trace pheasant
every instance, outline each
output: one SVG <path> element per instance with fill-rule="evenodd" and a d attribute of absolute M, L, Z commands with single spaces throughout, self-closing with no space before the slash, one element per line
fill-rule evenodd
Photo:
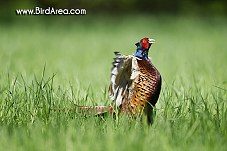
<path fill-rule="evenodd" d="M 88 110 L 94 113 L 99 114 L 108 112 L 111 113 L 116 113 L 116 108 L 118 113 L 124 113 L 130 116 L 135 117 L 141 116 L 145 112 L 147 116 L 147 120 L 150 125 L 153 121 L 153 108 L 158 100 L 161 88 L 161 76 L 158 70 L 154 66 L 148 56 L 149 49 L 151 45 L 155 43 L 155 39 L 144 38 L 134 45 L 138 46 L 137 47 L 136 52 L 132 55 L 122 55 L 118 52 L 115 52 L 115 56 L 111 73 L 111 79 L 109 87 L 109 96 L 113 102 L 113 106 L 101 106 L 89 107 L 81 106 L 80 109 L 88 111 Z"/>

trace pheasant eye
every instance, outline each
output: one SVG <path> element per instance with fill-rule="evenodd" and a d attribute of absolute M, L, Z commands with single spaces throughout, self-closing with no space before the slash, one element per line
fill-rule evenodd
<path fill-rule="evenodd" d="M 144 40 L 143 38 L 142 43 L 146 43 L 147 42 L 145 38 Z"/>

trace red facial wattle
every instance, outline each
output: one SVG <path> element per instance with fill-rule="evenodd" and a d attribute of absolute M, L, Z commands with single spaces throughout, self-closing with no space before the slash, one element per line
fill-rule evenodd
<path fill-rule="evenodd" d="M 149 43 L 149 39 L 147 38 L 143 38 L 140 42 L 140 43 L 144 49 L 149 49 L 150 45 Z"/>

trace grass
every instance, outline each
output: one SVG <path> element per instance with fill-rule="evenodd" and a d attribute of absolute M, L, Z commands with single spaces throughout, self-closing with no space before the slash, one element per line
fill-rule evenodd
<path fill-rule="evenodd" d="M 223 18 L 208 18 L 184 16 L 153 16 L 143 15 L 114 17 L 110 18 L 98 16 L 92 19 L 89 15 L 71 18 L 71 22 L 64 18 L 59 19 L 53 18 L 43 21 L 37 17 L 18 17 L 14 24 L 0 24 L 1 35 L 0 40 L 0 64 L 0 150 L 48 150 L 130 150 L 208 150 L 226 150 L 227 132 L 227 81 L 226 74 L 227 59 L 226 30 L 227 20 Z M 163 78 L 162 92 L 157 107 L 157 113 L 154 124 L 150 127 L 137 121 L 132 121 L 125 117 L 121 117 L 116 121 L 111 116 L 104 119 L 97 117 L 85 117 L 75 110 L 68 110 L 74 107 L 74 103 L 85 105 L 107 105 L 109 101 L 107 90 L 112 59 L 114 51 L 120 51 L 124 54 L 132 54 L 135 50 L 134 43 L 145 36 L 154 38 L 158 42 L 151 48 L 150 55 L 155 65 L 161 73 Z M 51 108 L 64 108 L 64 111 L 56 111 Z"/>

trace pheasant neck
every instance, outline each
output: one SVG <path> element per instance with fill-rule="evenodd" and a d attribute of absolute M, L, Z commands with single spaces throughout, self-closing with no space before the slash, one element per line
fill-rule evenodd
<path fill-rule="evenodd" d="M 149 59 L 148 58 L 148 51 L 143 49 L 137 49 L 136 54 L 135 52 L 134 56 L 139 58 L 143 60 Z"/>

